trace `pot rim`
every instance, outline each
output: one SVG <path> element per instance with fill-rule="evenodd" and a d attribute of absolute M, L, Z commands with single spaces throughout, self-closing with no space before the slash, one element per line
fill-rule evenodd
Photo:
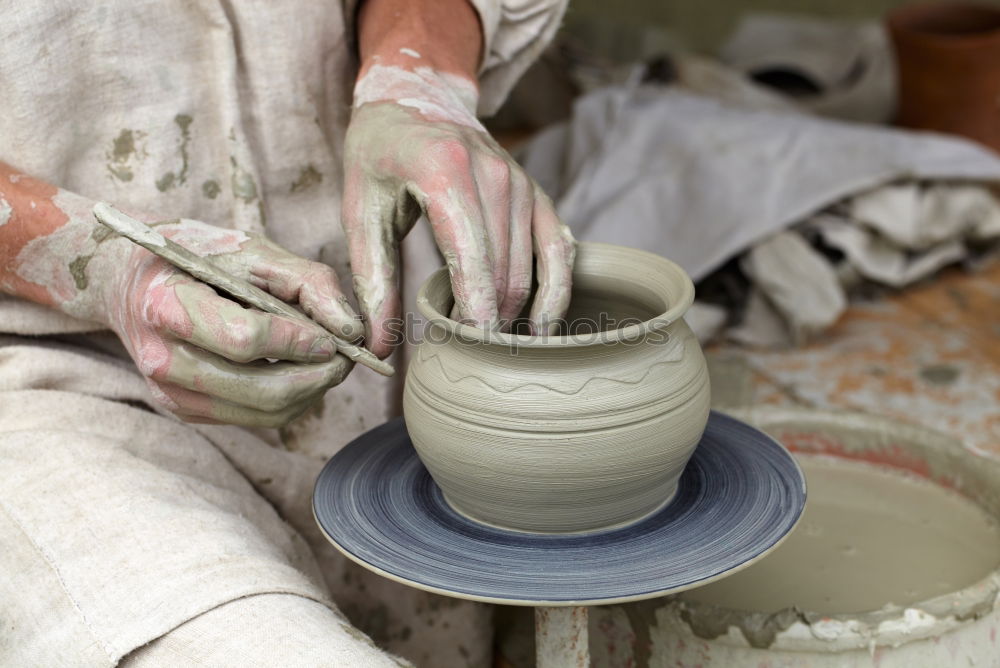
<path fill-rule="evenodd" d="M 526 349 L 539 348 L 576 348 L 622 342 L 634 342 L 653 332 L 662 331 L 681 318 L 694 301 L 694 286 L 690 277 L 678 264 L 659 255 L 630 247 L 598 242 L 577 242 L 577 251 L 574 275 L 579 268 L 580 254 L 626 252 L 635 254 L 636 258 L 659 264 L 664 272 L 664 280 L 673 280 L 679 289 L 680 297 L 674 300 L 667 310 L 647 320 L 618 329 L 602 331 L 587 335 L 542 336 L 506 333 L 487 330 L 458 322 L 445 316 L 429 301 L 428 290 L 437 282 L 448 279 L 448 267 L 442 267 L 431 274 L 420 287 L 417 296 L 417 308 L 430 324 L 437 326 L 460 338 L 489 345 L 496 345 Z"/>

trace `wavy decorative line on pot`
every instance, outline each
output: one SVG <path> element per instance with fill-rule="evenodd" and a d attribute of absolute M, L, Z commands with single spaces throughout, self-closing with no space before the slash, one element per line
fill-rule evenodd
<path fill-rule="evenodd" d="M 429 362 L 417 356 L 420 372 L 408 376 L 405 402 L 421 402 L 420 409 L 485 428 L 529 432 L 601 432 L 662 417 L 687 401 L 707 391 L 708 371 L 698 364 L 682 364 L 682 360 L 663 362 L 639 360 L 628 379 L 593 377 L 573 386 L 552 387 L 552 383 L 527 383 L 520 381 L 521 375 L 507 379 L 500 378 L 501 370 L 490 375 L 491 383 L 484 382 L 479 376 L 464 376 L 456 382 L 457 375 L 445 373 L 446 360 L 460 354 L 454 350 L 444 350 Z M 693 350 L 694 356 L 700 356 L 697 340 L 681 321 L 674 328 L 687 330 L 685 334 L 674 336 L 678 344 L 663 352 L 673 359 L 677 351 Z M 535 376 L 555 376 L 558 372 L 547 366 L 527 360 L 519 360 L 526 368 L 525 373 Z M 608 375 L 623 365 L 609 358 L 603 369 Z"/>
<path fill-rule="evenodd" d="M 614 321 L 631 320 L 634 324 L 593 336 L 532 338 L 483 332 L 444 318 L 452 303 L 447 272 L 432 275 L 420 291 L 418 306 L 433 328 L 410 365 L 404 395 L 404 415 L 417 452 L 454 509 L 478 521 L 517 530 L 549 533 L 592 531 L 634 522 L 661 508 L 675 494 L 677 481 L 702 434 L 709 412 L 708 372 L 698 342 L 681 317 L 693 300 L 693 285 L 678 265 L 646 252 L 609 245 L 584 243 L 579 248 L 569 320 L 606 314 Z"/>
<path fill-rule="evenodd" d="M 460 383 L 467 380 L 474 380 L 479 382 L 496 392 L 504 394 L 535 387 L 564 395 L 572 395 L 579 394 L 591 383 L 597 381 L 604 381 L 632 385 L 641 384 L 658 366 L 674 364 L 682 361 L 684 350 L 683 340 L 670 338 L 669 356 L 654 363 L 641 373 L 640 377 L 615 377 L 598 375 L 584 380 L 582 384 L 570 390 L 564 390 L 549 384 L 538 381 L 534 381 L 508 386 L 503 386 L 498 382 L 490 383 L 479 375 L 473 374 L 460 375 L 453 377 L 449 374 L 438 354 L 429 351 L 429 346 L 421 346 L 418 350 L 417 355 L 424 364 L 433 360 L 439 367 L 443 376 L 451 383 Z"/>

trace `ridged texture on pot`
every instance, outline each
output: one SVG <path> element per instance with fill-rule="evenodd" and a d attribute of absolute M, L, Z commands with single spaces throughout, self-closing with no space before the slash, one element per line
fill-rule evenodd
<path fill-rule="evenodd" d="M 581 345 L 519 347 L 444 336 L 434 325 L 409 366 L 404 401 L 407 428 L 419 455 L 453 507 L 477 521 L 524 531 L 551 532 L 589 531 L 629 523 L 658 509 L 673 496 L 678 478 L 703 432 L 709 409 L 709 386 L 705 361 L 696 338 L 682 319 L 645 330 L 633 339 Z M 573 299 L 593 307 L 616 302 L 601 275 L 627 258 L 630 276 L 613 281 L 613 290 L 622 293 L 621 303 L 643 304 L 648 316 L 661 313 L 688 293 L 675 283 L 688 280 L 675 265 L 650 254 L 597 244 L 581 244 Z"/>

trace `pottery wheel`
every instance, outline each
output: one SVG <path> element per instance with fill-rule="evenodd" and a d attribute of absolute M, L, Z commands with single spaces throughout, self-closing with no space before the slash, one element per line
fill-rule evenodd
<path fill-rule="evenodd" d="M 741 569 L 775 548 L 795 525 L 805 505 L 805 479 L 793 458 L 783 447 L 757 429 L 713 411 L 703 437 L 682 476 L 675 498 L 660 511 L 630 526 L 585 534 L 537 534 L 509 531 L 477 523 L 452 510 L 413 449 L 402 419 L 395 419 L 356 438 L 329 461 L 318 478 L 313 499 L 314 514 L 322 530 L 340 551 L 366 568 L 413 587 L 455 597 L 499 603 L 536 606 L 595 605 L 650 598 L 695 587 Z"/>

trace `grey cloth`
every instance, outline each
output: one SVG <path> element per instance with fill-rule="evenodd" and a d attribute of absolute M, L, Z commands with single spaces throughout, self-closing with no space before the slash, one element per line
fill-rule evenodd
<path fill-rule="evenodd" d="M 1000 181 L 1000 157 L 968 141 L 951 137 L 833 121 L 790 110 L 758 110 L 668 86 L 607 87 L 579 99 L 571 123 L 548 129 L 521 153 L 526 169 L 550 189 L 561 215 L 580 239 L 618 243 L 651 250 L 676 259 L 696 281 L 748 246 L 836 202 L 899 179 Z"/>
<path fill-rule="evenodd" d="M 741 267 L 753 283 L 761 298 L 765 298 L 783 318 L 793 343 L 800 344 L 832 325 L 846 308 L 846 297 L 834 268 L 799 235 L 789 231 L 783 231 L 752 247 L 742 259 Z"/>
<path fill-rule="evenodd" d="M 856 275 L 894 287 L 905 285 L 967 255 L 966 243 L 1000 239 L 1000 204 L 988 187 L 1000 181 L 1000 156 L 961 138 L 832 120 L 808 114 L 729 69 L 705 59 L 680 58 L 677 85 L 627 85 L 602 88 L 578 99 L 572 120 L 544 131 L 521 151 L 526 169 L 553 194 L 559 212 L 579 239 L 617 243 L 649 250 L 675 260 L 698 282 L 729 259 L 759 247 L 743 263 L 756 287 L 744 317 L 753 319 L 766 310 L 772 323 L 749 323 L 755 333 L 740 340 L 776 344 L 801 342 L 833 322 L 846 305 L 845 276 Z M 783 231 L 818 239 L 845 254 L 850 272 Z"/>

